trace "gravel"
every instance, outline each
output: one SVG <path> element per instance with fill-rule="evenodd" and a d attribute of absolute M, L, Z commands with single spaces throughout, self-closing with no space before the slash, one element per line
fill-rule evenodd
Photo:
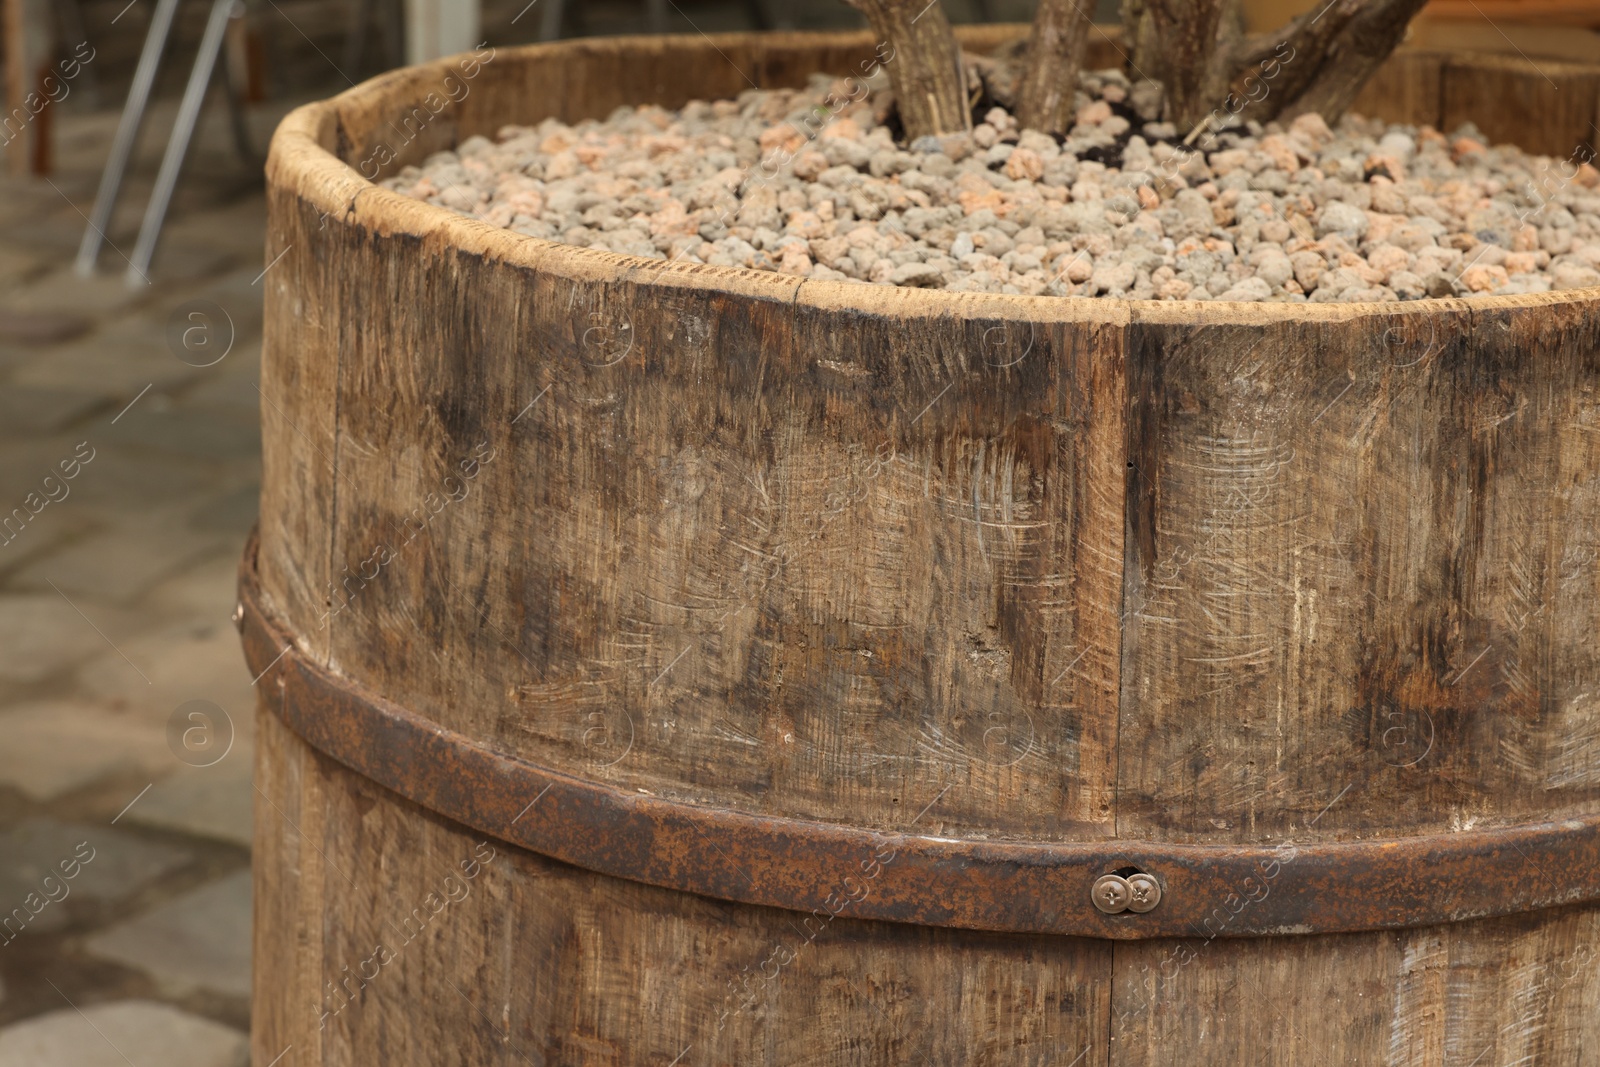
<path fill-rule="evenodd" d="M 1102 70 L 1081 78 L 1075 125 L 1062 140 L 1021 128 L 1002 107 L 988 110 L 970 134 L 898 144 L 883 121 L 881 85 L 815 77 L 806 90 L 747 91 L 733 101 L 693 102 L 682 109 L 620 108 L 604 121 L 503 127 L 495 141 L 476 136 L 382 182 L 386 188 L 531 236 L 650 258 L 773 271 L 789 275 L 952 290 L 1140 299 L 1345 302 L 1529 293 L 1600 285 L 1600 174 L 1586 162 L 1531 156 L 1512 146 L 1490 147 L 1470 124 L 1452 134 L 1348 116 L 1332 129 L 1316 114 L 1283 125 L 1246 120 L 1185 147 L 1156 115 L 1156 87 Z"/>

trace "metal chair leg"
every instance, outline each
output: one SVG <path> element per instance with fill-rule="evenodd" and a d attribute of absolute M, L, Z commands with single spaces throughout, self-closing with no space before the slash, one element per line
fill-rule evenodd
<path fill-rule="evenodd" d="M 77 275 L 87 277 L 94 273 L 99 250 L 112 216 L 120 186 L 143 119 L 161 55 L 169 35 L 179 0 L 158 0 L 117 130 L 113 139 L 110 152 L 86 230 L 75 261 Z"/>
<path fill-rule="evenodd" d="M 132 287 L 148 282 L 147 270 L 151 262 L 164 220 L 204 99 L 236 0 L 213 0 L 213 5 L 200 47 L 141 227 L 127 275 L 128 284 Z"/>

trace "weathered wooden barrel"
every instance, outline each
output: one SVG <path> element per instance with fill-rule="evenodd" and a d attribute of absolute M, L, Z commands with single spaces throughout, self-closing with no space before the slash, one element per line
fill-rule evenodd
<path fill-rule="evenodd" d="M 624 103 L 676 104 L 853 68 L 874 45 L 862 35 L 596 40 L 518 49 L 395 72 L 289 117 L 272 144 L 263 384 L 265 472 L 261 526 L 243 564 L 241 623 L 259 686 L 254 1061 L 305 1064 L 1474 1064 L 1600 1064 L 1600 566 L 1600 308 L 1596 292 L 1364 305 L 1159 304 L 928 292 L 651 262 L 527 238 L 375 188 L 367 179 L 504 123 L 599 116 Z M 1383 107 L 1436 123 L 1489 82 L 1596 97 L 1589 72 L 1410 55 L 1392 62 L 1375 91 Z M 1475 120 L 1493 135 L 1559 139 L 1574 110 L 1515 119 L 1519 96 Z"/>

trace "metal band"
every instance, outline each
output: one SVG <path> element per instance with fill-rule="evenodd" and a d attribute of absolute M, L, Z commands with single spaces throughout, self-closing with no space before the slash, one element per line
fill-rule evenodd
<path fill-rule="evenodd" d="M 761 816 L 629 793 L 502 754 L 399 706 L 311 662 L 262 607 L 251 541 L 241 568 L 239 621 L 249 664 L 273 712 L 312 747 L 418 805 L 496 838 L 595 872 L 729 901 L 934 926 L 1123 939 L 1323 933 L 1431 925 L 1583 902 L 1600 897 L 1600 816 L 1442 835 L 1281 848 L 1194 845 L 1108 839 L 1078 843 L 994 843 L 881 832 L 843 825 Z M 1160 902 L 1144 911 L 1117 908 L 1119 894 L 1090 894 L 1106 875 L 1131 869 L 1154 877 Z"/>

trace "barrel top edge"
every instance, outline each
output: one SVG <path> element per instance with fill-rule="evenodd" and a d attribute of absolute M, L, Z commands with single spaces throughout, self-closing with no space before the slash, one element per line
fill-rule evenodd
<path fill-rule="evenodd" d="M 384 189 L 370 181 L 333 151 L 341 118 L 370 108 L 387 94 L 396 94 L 453 70 L 461 55 L 381 74 L 332 98 L 300 106 L 283 119 L 272 138 L 266 169 L 269 186 L 298 195 L 318 216 L 337 216 L 379 238 L 400 235 L 420 238 L 429 249 L 452 249 L 573 281 L 640 282 L 719 295 L 786 300 L 802 305 L 877 317 L 934 318 L 1001 318 L 1019 321 L 1167 325 L 1267 325 L 1283 323 L 1339 323 L 1424 314 L 1528 310 L 1600 303 L 1600 287 L 1518 295 L 1328 304 L 1153 300 L 960 293 L 786 276 L 764 271 L 667 262 L 578 247 L 528 236 Z M 581 39 L 501 48 L 498 62 L 532 62 L 557 56 L 646 48 L 659 52 L 681 40 L 703 42 L 691 34 Z M 709 35 L 713 47 L 764 46 L 782 40 L 789 51 L 807 44 L 838 46 L 872 42 L 868 31 L 767 34 L 741 33 Z M 996 43 L 1025 25 L 1004 24 L 971 28 L 960 35 L 975 44 Z M 1600 75 L 1600 66 L 1568 65 Z M 1476 59 L 1478 54 L 1445 53 L 1456 59 Z"/>

